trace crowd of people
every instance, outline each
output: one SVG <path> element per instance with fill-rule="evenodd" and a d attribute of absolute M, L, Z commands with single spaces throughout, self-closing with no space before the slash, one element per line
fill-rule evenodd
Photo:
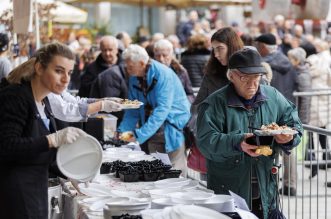
<path fill-rule="evenodd" d="M 274 24 L 267 29 L 243 31 L 236 25 L 222 27 L 218 26 L 212 31 L 192 10 L 189 21 L 178 28 L 178 35 L 165 36 L 161 33 L 156 33 L 149 39 L 140 37 L 135 44 L 126 32 L 121 32 L 114 36 L 107 35 L 100 38 L 97 46 L 88 46 L 83 55 L 79 52 L 84 40 L 72 39 L 65 44 L 55 42 L 48 44 L 36 51 L 28 61 L 13 69 L 5 54 L 8 49 L 9 41 L 5 34 L 0 34 L 0 103 L 0 172 L 3 177 L 0 183 L 0 216 L 6 218 L 9 214 L 15 218 L 47 218 L 47 177 L 61 175 L 54 163 L 55 149 L 87 134 L 78 128 L 68 127 L 68 122 L 85 121 L 90 116 L 100 111 L 114 114 L 118 119 L 118 133 L 130 132 L 132 136 L 128 141 L 137 141 L 146 153 L 160 152 L 168 154 L 173 167 L 182 171 L 182 176 L 186 177 L 190 154 L 186 153 L 184 129 L 189 124 L 194 136 L 195 157 L 202 166 L 196 168 L 207 182 L 207 186 L 217 194 L 227 194 L 230 190 L 244 198 L 252 211 L 260 218 L 268 218 L 269 213 L 276 209 L 277 194 L 296 195 L 296 159 L 291 150 L 298 145 L 303 134 L 302 123 L 324 128 L 328 125 L 328 99 L 303 96 L 295 99 L 292 93 L 330 88 L 331 82 L 331 59 L 328 38 L 320 39 L 304 33 L 300 25 L 289 26 L 284 18 L 277 16 Z M 249 145 L 246 140 L 252 137 L 254 129 L 274 122 L 294 128 L 298 134 L 277 134 L 270 146 L 273 152 L 271 156 L 262 156 L 256 153 L 257 145 Z M 284 186 L 278 191 L 277 178 L 270 170 L 277 165 L 276 160 L 280 153 L 284 159 Z M 116 97 L 144 102 L 140 109 L 122 110 L 119 104 L 104 97 Z M 328 149 L 327 136 L 319 135 L 319 141 L 323 149 Z M 306 160 L 316 160 L 314 153 L 306 152 Z M 313 166 L 310 179 L 317 175 L 319 166 Z M 66 89 L 78 89 L 78 96 L 72 96 Z M 327 150 L 323 155 L 323 160 L 331 160 L 331 154 Z M 194 95 L 193 87 L 199 87 L 198 95 Z M 309 136 L 310 145 L 314 147 L 313 136 Z M 326 163 L 320 167 L 326 169 L 330 166 Z"/>

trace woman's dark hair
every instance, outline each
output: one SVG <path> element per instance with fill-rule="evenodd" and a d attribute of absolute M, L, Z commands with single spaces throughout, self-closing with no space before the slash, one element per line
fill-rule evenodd
<path fill-rule="evenodd" d="M 306 57 L 309 57 L 310 55 L 317 54 L 317 51 L 314 45 L 311 43 L 307 41 L 306 41 L 302 43 L 301 42 L 300 47 L 304 49 L 306 53 Z"/>
<path fill-rule="evenodd" d="M 35 73 L 35 67 L 34 69 L 35 64 L 39 62 L 42 66 L 43 68 L 47 68 L 47 67 L 52 60 L 54 56 L 61 56 L 69 59 L 70 60 L 75 60 L 75 54 L 71 51 L 69 47 L 64 44 L 56 42 L 55 43 L 51 43 L 46 45 L 38 50 L 36 52 L 34 56 L 24 63 L 20 65 L 11 71 L 7 78 L 8 82 L 12 84 L 13 83 L 21 83 L 22 80 L 29 81 L 32 79 Z"/>
<path fill-rule="evenodd" d="M 245 46 L 253 46 L 253 37 L 251 35 L 247 34 L 242 34 L 240 37 L 243 42 Z"/>
<path fill-rule="evenodd" d="M 232 27 L 225 27 L 220 29 L 212 35 L 211 40 L 211 42 L 216 41 L 222 43 L 224 43 L 228 48 L 228 55 L 227 53 L 228 60 L 231 55 L 235 52 L 243 48 L 243 43 L 239 36 L 237 34 Z M 207 64 L 205 68 L 205 74 L 217 74 L 217 72 L 220 72 L 220 69 L 226 67 L 227 69 L 227 66 L 223 66 L 215 57 L 214 51 L 212 50 L 210 57 Z"/>

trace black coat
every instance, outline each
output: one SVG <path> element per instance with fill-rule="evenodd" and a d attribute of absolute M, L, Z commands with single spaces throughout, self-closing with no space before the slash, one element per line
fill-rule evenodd
<path fill-rule="evenodd" d="M 88 65 L 86 68 L 85 72 L 82 74 L 81 79 L 80 90 L 79 88 L 78 96 L 83 97 L 89 97 L 89 95 L 91 91 L 91 87 L 94 81 L 100 73 L 106 70 L 110 67 L 110 65 L 106 63 L 101 54 L 99 54 L 95 61 Z M 117 64 L 121 63 L 120 56 L 119 55 Z"/>
<path fill-rule="evenodd" d="M 271 82 L 271 86 L 275 87 L 281 93 L 289 100 L 294 103 L 295 103 L 295 99 L 293 95 L 294 90 L 295 91 L 296 86 L 295 84 L 297 79 L 297 73 L 287 57 L 285 55 L 278 51 L 271 53 L 263 58 L 263 60 L 269 64 L 272 70 L 273 76 Z"/>
<path fill-rule="evenodd" d="M 185 51 L 182 55 L 181 59 L 181 63 L 187 71 L 189 75 L 189 77 L 193 87 L 200 87 L 201 85 L 204 74 L 204 70 L 205 66 L 207 63 L 210 56 L 210 51 L 206 49 L 200 49 L 202 50 L 189 51 Z"/>
<path fill-rule="evenodd" d="M 112 97 L 116 97 L 123 98 L 124 99 L 128 97 L 128 78 L 125 73 L 124 67 L 123 63 L 119 65 L 114 65 L 106 70 L 99 74 L 96 79 L 93 83 L 91 87 L 91 91 L 89 97 L 94 98 Z"/>
<path fill-rule="evenodd" d="M 122 64 L 118 64 L 120 65 L 114 65 L 98 75 L 96 79 L 93 83 L 91 87 L 91 91 L 89 97 L 93 98 L 116 97 L 127 99 L 128 97 L 128 77 L 125 72 L 124 65 Z M 123 110 L 119 112 L 113 112 L 112 114 L 116 116 L 118 118 L 117 125 L 118 123 L 119 125 L 122 120 L 124 114 Z"/>
<path fill-rule="evenodd" d="M 50 120 L 50 131 L 46 128 L 38 112 L 33 96 L 30 83 L 26 83 L 19 85 L 9 85 L 0 90 L 0 167 L 1 180 L 0 181 L 0 218 L 25 219 L 33 218 L 34 219 L 44 219 L 48 218 L 48 174 L 50 164 L 55 161 L 56 149 L 50 149 L 46 135 L 56 131 L 56 126 L 55 121 L 52 116 L 47 98 L 44 101 L 46 109 L 46 114 Z"/>

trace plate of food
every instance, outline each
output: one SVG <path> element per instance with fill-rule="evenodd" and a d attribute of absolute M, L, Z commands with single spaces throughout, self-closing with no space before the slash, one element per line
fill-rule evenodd
<path fill-rule="evenodd" d="M 134 100 L 124 99 L 120 102 L 119 102 L 121 105 L 122 109 L 139 109 L 143 104 L 144 103 L 137 100 Z"/>
<path fill-rule="evenodd" d="M 123 141 L 130 142 L 130 140 L 134 137 L 134 133 L 130 131 L 126 131 L 128 132 L 124 132 L 120 134 L 119 139 Z"/>
<path fill-rule="evenodd" d="M 262 125 L 260 129 L 254 130 L 254 134 L 258 135 L 259 136 L 271 136 L 281 134 L 288 134 L 293 135 L 298 133 L 298 131 L 297 131 L 292 128 L 285 125 L 279 125 L 274 122 L 273 123 L 266 125 Z"/>
<path fill-rule="evenodd" d="M 144 103 L 140 101 L 136 100 L 122 99 L 123 98 L 113 97 L 106 97 L 102 99 L 109 100 L 110 100 L 120 104 L 122 109 L 139 109 Z"/>

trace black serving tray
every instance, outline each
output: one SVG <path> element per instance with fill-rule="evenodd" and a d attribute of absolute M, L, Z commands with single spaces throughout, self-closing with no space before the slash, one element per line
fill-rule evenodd
<path fill-rule="evenodd" d="M 246 139 L 246 143 L 250 144 L 251 145 L 258 145 L 256 146 L 265 145 L 272 145 L 274 138 L 273 136 L 261 136 L 255 135 Z"/>
<path fill-rule="evenodd" d="M 138 182 L 139 180 L 139 173 L 136 172 L 130 173 L 119 172 L 119 176 L 121 180 L 121 181 L 126 182 Z"/>

